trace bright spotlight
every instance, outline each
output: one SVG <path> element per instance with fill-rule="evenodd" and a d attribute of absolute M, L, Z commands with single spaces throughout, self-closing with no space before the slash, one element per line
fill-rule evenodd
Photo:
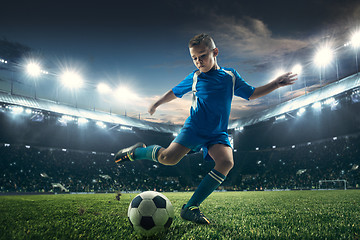
<path fill-rule="evenodd" d="M 84 118 L 78 118 L 78 124 L 83 125 L 88 123 L 89 122 L 88 119 Z"/>
<path fill-rule="evenodd" d="M 275 117 L 275 119 L 276 121 L 281 120 L 282 120 L 286 119 L 286 115 L 285 114 Z"/>
<path fill-rule="evenodd" d="M 40 65 L 36 63 L 32 62 L 30 63 L 26 66 L 27 73 L 31 76 L 36 77 L 40 75 L 42 71 Z"/>
<path fill-rule="evenodd" d="M 291 71 L 294 75 L 295 74 L 299 75 L 300 74 L 302 70 L 302 66 L 300 64 L 296 64 L 292 69 Z"/>
<path fill-rule="evenodd" d="M 61 76 L 61 80 L 63 84 L 67 87 L 72 88 L 79 88 L 83 85 L 83 81 L 81 77 L 78 73 L 70 71 L 65 71 Z"/>
<path fill-rule="evenodd" d="M 68 115 L 64 115 L 61 117 L 64 121 L 69 122 L 70 121 L 74 121 L 74 117 L 72 117 Z"/>
<path fill-rule="evenodd" d="M 304 114 L 306 110 L 305 108 L 300 108 L 297 113 L 298 116 L 300 116 Z"/>
<path fill-rule="evenodd" d="M 96 124 L 97 126 L 104 129 L 105 127 L 106 129 L 106 124 L 105 123 L 101 121 L 97 121 Z"/>
<path fill-rule="evenodd" d="M 24 109 L 24 108 L 19 106 L 15 106 L 11 108 L 11 109 L 14 114 L 18 114 L 23 113 Z"/>
<path fill-rule="evenodd" d="M 119 87 L 116 92 L 117 94 L 121 95 L 125 95 L 126 96 L 130 95 L 130 92 L 128 88 L 126 87 Z"/>
<path fill-rule="evenodd" d="M 107 93 L 111 91 L 110 87 L 106 84 L 104 83 L 99 83 L 97 86 L 97 90 L 101 93 Z"/>
<path fill-rule="evenodd" d="M 312 104 L 312 108 L 317 109 L 321 109 L 321 103 L 319 102 L 314 102 L 316 103 Z"/>
<path fill-rule="evenodd" d="M 116 98 L 123 102 L 127 102 L 129 100 L 136 100 L 138 98 L 137 95 L 130 90 L 126 87 L 119 87 L 116 91 Z"/>
<path fill-rule="evenodd" d="M 333 57 L 333 51 L 328 47 L 322 47 L 316 54 L 314 60 L 315 64 L 319 66 L 325 66 L 331 62 Z"/>
<path fill-rule="evenodd" d="M 360 45 L 360 31 L 358 31 L 354 33 L 351 38 L 351 44 L 352 44 L 354 48 L 358 48 Z"/>

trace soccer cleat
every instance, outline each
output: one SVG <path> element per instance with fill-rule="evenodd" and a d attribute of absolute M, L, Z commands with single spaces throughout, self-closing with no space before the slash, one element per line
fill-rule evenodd
<path fill-rule="evenodd" d="M 131 161 L 134 161 L 134 150 L 139 147 L 145 147 L 147 146 L 143 143 L 136 143 L 136 144 L 131 146 L 127 148 L 122 149 L 117 152 L 114 159 L 116 163 Z"/>
<path fill-rule="evenodd" d="M 184 219 L 187 220 L 200 224 L 210 224 L 210 222 L 204 215 L 200 210 L 198 206 L 192 206 L 185 208 L 185 204 L 184 204 L 181 210 L 180 216 Z"/>

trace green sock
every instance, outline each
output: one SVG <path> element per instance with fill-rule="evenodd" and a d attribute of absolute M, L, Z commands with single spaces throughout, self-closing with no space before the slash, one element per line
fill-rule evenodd
<path fill-rule="evenodd" d="M 158 157 L 158 153 L 161 148 L 161 146 L 157 145 L 152 145 L 145 148 L 141 148 L 141 147 L 135 149 L 134 152 L 134 160 L 151 160 L 157 162 L 158 162 L 157 157 Z"/>
<path fill-rule="evenodd" d="M 227 177 L 214 169 L 207 174 L 201 182 L 189 201 L 188 202 L 185 207 L 195 206 L 199 206 L 213 191 L 217 189 L 220 185 L 226 178 Z"/>

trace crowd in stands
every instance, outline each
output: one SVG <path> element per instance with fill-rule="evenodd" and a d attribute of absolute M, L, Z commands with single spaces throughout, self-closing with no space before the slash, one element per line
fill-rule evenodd
<path fill-rule="evenodd" d="M 323 187 L 332 188 L 331 184 L 336 185 L 333 187 L 346 188 L 360 188 L 360 171 L 359 167 L 360 163 L 360 139 L 358 135 L 357 137 L 346 137 L 338 139 L 336 138 L 314 143 L 309 142 L 299 146 L 290 146 L 285 148 L 248 152 L 244 153 L 245 162 L 237 172 L 235 168 L 234 173 L 239 172 L 242 177 L 241 183 L 237 182 L 241 189 L 302 189 L 315 189 Z M 321 180 L 346 180 L 346 186 L 341 182 L 335 182 L 327 184 L 320 184 Z M 251 173 L 246 171 L 251 169 Z"/>
<path fill-rule="evenodd" d="M 205 175 L 214 167 L 214 162 L 204 162 L 201 153 L 189 154 L 177 166 L 166 166 L 150 161 L 141 161 L 119 165 L 115 164 L 113 160 L 113 154 L 107 153 L 85 152 L 72 150 L 43 148 L 30 146 L 2 144 L 0 148 L 0 192 L 57 192 L 61 191 L 80 192 L 108 192 L 153 190 L 160 191 L 185 191 L 194 190 Z M 347 136 L 299 145 L 276 148 L 262 149 L 250 151 L 238 151 L 234 153 L 235 165 L 225 181 L 219 189 L 230 190 L 256 190 L 279 189 L 318 189 L 320 180 L 346 180 L 347 188 L 360 188 L 360 149 L 360 136 Z"/>

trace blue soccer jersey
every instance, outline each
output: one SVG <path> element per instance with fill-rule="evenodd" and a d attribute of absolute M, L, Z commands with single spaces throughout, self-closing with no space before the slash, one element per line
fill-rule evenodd
<path fill-rule="evenodd" d="M 182 129 L 181 133 L 194 134 L 197 136 L 201 136 L 201 139 L 214 139 L 223 137 L 227 137 L 227 131 L 233 95 L 248 99 L 253 93 L 255 88 L 251 86 L 242 79 L 238 72 L 231 68 L 221 68 L 217 70 L 211 70 L 205 73 L 201 73 L 197 70 L 188 75 L 185 79 L 172 89 L 173 93 L 180 98 L 185 94 L 192 91 L 193 97 L 193 102 L 190 111 L 190 115 L 187 119 Z M 191 149 L 196 150 L 194 145 L 185 143 L 179 139 L 174 142 L 178 142 Z M 206 147 L 207 143 L 201 142 L 202 147 Z M 195 135 L 194 138 L 187 137 L 188 140 L 192 139 L 196 139 Z M 213 140 L 210 144 L 216 143 Z M 181 135 L 179 138 L 183 138 Z"/>
<path fill-rule="evenodd" d="M 230 68 L 222 68 L 218 70 L 211 70 L 206 73 L 199 73 L 199 71 L 195 71 L 187 76 L 185 79 L 172 89 L 175 95 L 180 98 L 185 94 L 191 91 L 193 92 L 193 103 L 190 112 L 190 116 L 186 121 L 184 127 L 190 125 L 196 128 L 198 132 L 212 135 L 227 132 L 228 123 L 231 109 L 231 104 L 233 96 L 234 95 L 247 99 L 251 96 L 255 88 L 246 83 L 234 69 Z"/>

